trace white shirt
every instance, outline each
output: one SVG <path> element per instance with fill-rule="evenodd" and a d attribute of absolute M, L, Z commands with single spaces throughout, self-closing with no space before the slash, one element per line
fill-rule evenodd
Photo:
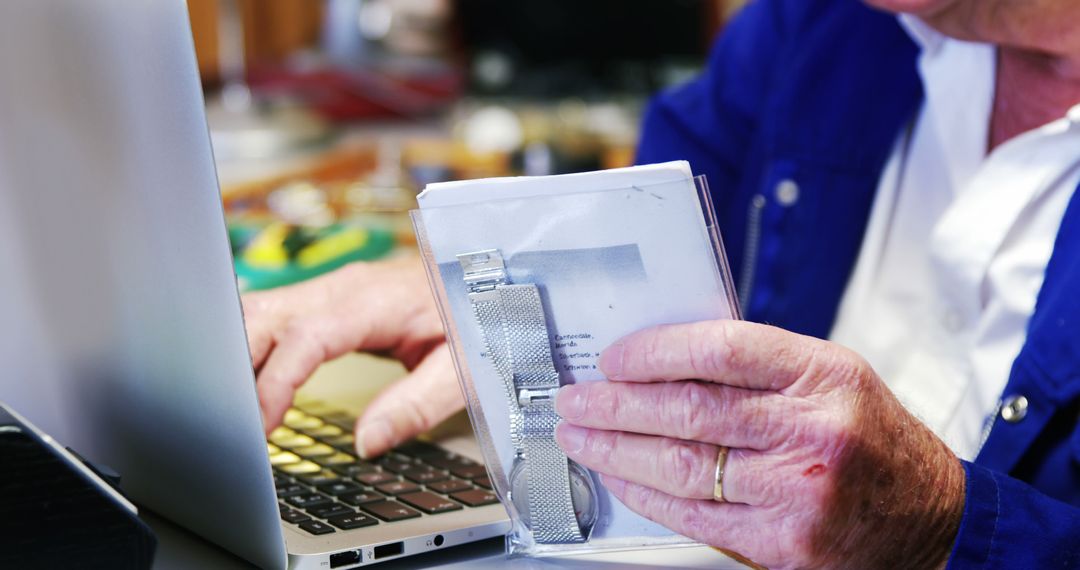
<path fill-rule="evenodd" d="M 1064 211 L 1080 180 L 1080 104 L 1070 110 L 1067 116 L 1014 138 L 987 154 L 996 71 L 996 50 L 992 45 L 963 42 L 943 36 L 915 18 L 902 15 L 901 22 L 922 49 L 918 65 L 927 98 L 909 130 L 901 135 L 882 175 L 857 264 L 844 295 L 831 338 L 863 354 L 906 407 L 931 427 L 962 459 L 974 459 L 981 447 L 988 420 L 996 413 L 1014 360 L 1020 351 Z"/>

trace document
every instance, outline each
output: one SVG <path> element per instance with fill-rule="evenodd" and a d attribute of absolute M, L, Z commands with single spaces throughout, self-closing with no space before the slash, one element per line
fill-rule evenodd
<path fill-rule="evenodd" d="M 469 404 L 483 447 L 494 451 L 504 476 L 509 473 L 515 452 L 508 435 L 509 413 L 504 382 L 485 353 L 485 344 L 468 297 L 458 254 L 496 249 L 503 257 L 510 284 L 537 284 L 545 311 L 553 362 L 563 384 L 604 380 L 597 363 L 600 352 L 621 337 L 649 326 L 736 317 L 737 311 L 723 254 L 694 177 L 686 161 L 660 164 L 571 175 L 491 179 L 430 185 L 418 198 L 420 209 L 414 216 L 421 245 L 429 263 L 467 394 L 471 385 L 477 401 Z M 672 532 L 624 508 L 599 485 L 600 517 L 593 530 L 593 539 L 668 536 Z"/>

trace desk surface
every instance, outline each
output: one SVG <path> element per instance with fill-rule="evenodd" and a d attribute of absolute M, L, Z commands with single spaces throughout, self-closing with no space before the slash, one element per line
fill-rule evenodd
<path fill-rule="evenodd" d="M 566 568 L 642 570 L 656 568 L 680 568 L 741 569 L 745 567 L 707 547 L 693 547 L 612 553 L 600 555 L 511 560 L 505 559 L 503 538 L 497 538 L 385 563 L 373 567 L 382 570 L 441 568 L 457 570 L 492 568 L 533 569 L 557 569 Z M 350 355 L 321 367 L 303 389 L 304 394 L 332 403 L 352 413 L 358 413 L 382 387 L 400 377 L 405 372 L 398 363 L 369 356 Z M 159 543 L 154 570 L 188 570 L 192 568 L 209 568 L 225 570 L 254 568 L 251 564 L 179 526 L 153 513 L 143 510 L 140 515 L 151 525 L 158 537 Z M 469 430 L 467 418 L 460 414 L 438 430 L 445 435 L 456 435 Z"/>
<path fill-rule="evenodd" d="M 736 570 L 746 568 L 710 548 L 696 547 L 624 552 L 596 555 L 534 559 L 507 559 L 504 555 L 504 543 L 501 537 L 376 565 L 379 570 L 432 569 L 437 568 L 451 570 L 486 569 L 500 569 L 505 568 L 527 570 L 549 569 L 638 570 L 671 568 Z M 224 570 L 249 570 L 256 567 L 176 525 L 152 513 L 143 512 L 142 516 L 153 528 L 159 539 L 158 550 L 153 568 L 157 570 L 188 570 L 194 568 L 209 568 Z"/>

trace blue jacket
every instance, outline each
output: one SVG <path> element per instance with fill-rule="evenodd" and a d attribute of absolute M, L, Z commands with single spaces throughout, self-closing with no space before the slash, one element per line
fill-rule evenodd
<path fill-rule="evenodd" d="M 746 318 L 821 337 L 828 335 L 858 253 L 881 172 L 897 138 L 921 106 L 924 94 L 916 68 L 918 49 L 892 16 L 871 10 L 856 0 L 755 0 L 731 23 L 714 47 L 705 73 L 692 83 L 657 97 L 647 111 L 638 162 L 688 159 L 698 174 L 706 174 Z M 1067 208 L 1022 349 L 1014 364 L 1003 396 L 1024 395 L 1029 403 L 1026 416 L 1013 424 L 998 417 L 976 462 L 966 463 L 966 508 L 950 562 L 951 568 L 1080 568 L 1080 266 L 1080 196 L 1077 192 Z"/>

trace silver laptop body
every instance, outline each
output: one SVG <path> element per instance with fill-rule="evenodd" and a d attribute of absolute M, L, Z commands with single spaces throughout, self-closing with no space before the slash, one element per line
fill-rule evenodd
<path fill-rule="evenodd" d="M 363 565 L 373 562 L 374 546 L 389 545 L 387 559 L 422 552 L 445 547 L 499 535 L 509 529 L 504 509 L 498 504 L 320 536 L 309 535 L 281 521 L 263 433 L 208 134 L 185 2 L 176 0 L 4 0 L 0 10 L 0 398 L 64 444 L 122 473 L 124 489 L 139 503 L 264 568 L 328 568 L 331 555 L 358 551 Z"/>

